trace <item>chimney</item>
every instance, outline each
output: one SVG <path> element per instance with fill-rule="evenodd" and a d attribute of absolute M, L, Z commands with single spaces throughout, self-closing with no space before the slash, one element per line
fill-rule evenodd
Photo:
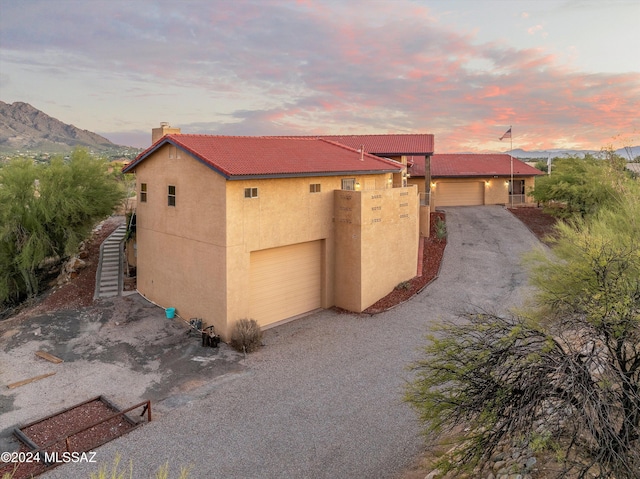
<path fill-rule="evenodd" d="M 168 122 L 161 122 L 159 128 L 152 128 L 152 145 L 157 141 L 164 136 L 168 134 L 180 134 L 181 132 L 180 128 L 172 128 Z"/>

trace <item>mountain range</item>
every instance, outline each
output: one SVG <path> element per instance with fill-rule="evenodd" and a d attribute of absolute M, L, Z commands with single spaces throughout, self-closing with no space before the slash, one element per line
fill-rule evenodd
<path fill-rule="evenodd" d="M 97 134 L 62 122 L 46 114 L 27 103 L 17 102 L 10 104 L 0 101 L 0 152 L 11 152 L 28 150 L 55 153 L 70 151 L 76 146 L 80 146 L 99 151 L 103 151 L 119 147 L 107 139 Z"/>
<path fill-rule="evenodd" d="M 559 149 L 555 149 L 531 151 L 527 151 L 520 149 L 515 149 L 510 153 L 513 157 L 521 159 L 547 159 L 548 157 L 555 158 L 575 155 L 582 157 L 586 154 L 591 154 L 597 157 L 600 153 L 600 150 L 581 150 Z M 640 146 L 632 146 L 634 147 L 622 148 L 615 150 L 615 153 L 628 161 L 640 156 Z M 504 152 L 509 154 L 509 151 Z"/>
<path fill-rule="evenodd" d="M 77 146 L 82 146 L 100 152 L 121 148 L 127 148 L 113 143 L 109 140 L 97 134 L 62 122 L 24 102 L 15 102 L 10 104 L 0 101 L 0 153 L 11 153 L 28 150 L 51 153 L 67 152 Z M 515 149 L 510 153 L 515 157 L 521 159 L 542 159 L 572 155 L 582 156 L 586 153 L 599 154 L 598 150 L 579 150 L 559 149 L 532 151 L 527 151 L 520 149 Z M 628 161 L 640 155 L 640 146 L 635 146 L 627 149 L 619 149 L 615 152 Z"/>

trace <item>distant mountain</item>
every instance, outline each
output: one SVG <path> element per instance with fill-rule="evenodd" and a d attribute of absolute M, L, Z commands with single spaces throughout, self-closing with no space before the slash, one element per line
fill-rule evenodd
<path fill-rule="evenodd" d="M 514 149 L 511 153 L 513 157 L 521 159 L 533 159 L 542 158 L 546 159 L 550 156 L 553 158 L 573 155 L 582 156 L 586 154 L 591 154 L 597 157 L 601 152 L 598 150 L 581 150 L 557 149 L 530 151 L 527 151 L 520 149 Z M 627 149 L 622 148 L 615 150 L 615 153 L 619 155 L 628 161 L 637 157 L 640 156 L 640 146 L 634 146 Z M 509 154 L 509 151 L 504 152 Z"/>
<path fill-rule="evenodd" d="M 0 101 L 0 151 L 7 152 L 31 150 L 53 153 L 69 151 L 77 146 L 81 146 L 100 151 L 118 148 L 114 143 L 99 135 L 62 122 L 23 102 L 15 102 L 10 104 Z"/>

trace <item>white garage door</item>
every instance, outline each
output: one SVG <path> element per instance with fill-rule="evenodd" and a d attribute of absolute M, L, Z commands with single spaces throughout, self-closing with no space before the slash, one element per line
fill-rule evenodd
<path fill-rule="evenodd" d="M 484 204 L 484 183 L 481 181 L 471 181 L 467 182 L 460 182 L 452 183 L 438 182 L 436 194 L 436 206 L 471 206 Z"/>
<path fill-rule="evenodd" d="M 321 241 L 316 241 L 252 252 L 250 258 L 250 310 L 251 318 L 255 319 L 260 326 L 265 326 L 321 307 L 321 273 L 322 269 L 321 260 L 322 256 Z"/>

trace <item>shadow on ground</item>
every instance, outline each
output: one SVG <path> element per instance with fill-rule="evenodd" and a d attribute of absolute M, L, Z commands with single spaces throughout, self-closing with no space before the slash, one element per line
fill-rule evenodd
<path fill-rule="evenodd" d="M 3 392 L 0 401 L 3 428 L 0 432 L 0 449 L 7 451 L 17 450 L 18 444 L 12 437 L 13 427 L 39 419 L 96 396 L 103 394 L 122 408 L 150 399 L 155 415 L 183 406 L 206 395 L 229 376 L 242 373 L 245 369 L 241 362 L 243 356 L 222 343 L 219 348 L 202 348 L 200 336 L 181 318 L 167 319 L 164 310 L 150 303 L 136 293 L 129 296 L 97 301 L 93 306 L 76 310 L 62 310 L 29 318 L 13 324 L 9 321 L 0 323 L 0 376 Z M 54 375 L 11 389 L 7 385 L 48 373 Z M 62 363 L 56 364 L 34 355 L 38 351 L 44 351 L 62 359 Z"/>

